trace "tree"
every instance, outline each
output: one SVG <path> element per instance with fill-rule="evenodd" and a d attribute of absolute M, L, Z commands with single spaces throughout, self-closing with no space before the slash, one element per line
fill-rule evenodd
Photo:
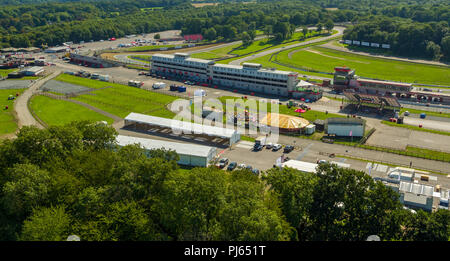
<path fill-rule="evenodd" d="M 330 19 L 328 19 L 324 25 L 326 30 L 329 32 L 327 33 L 331 33 L 333 28 L 334 28 L 334 24 L 332 20 Z"/>
<path fill-rule="evenodd" d="M 450 35 L 448 35 L 444 37 L 441 42 L 442 50 L 443 55 L 448 59 L 450 59 Z"/>
<path fill-rule="evenodd" d="M 22 218 L 31 212 L 33 208 L 45 205 L 49 203 L 48 200 L 51 189 L 51 180 L 48 172 L 39 168 L 40 167 L 30 164 L 17 164 L 9 172 L 9 180 L 3 185 L 3 195 L 2 202 L 9 214 Z"/>
<path fill-rule="evenodd" d="M 35 209 L 30 217 L 24 222 L 22 231 L 20 236 L 20 240 L 25 241 L 63 241 L 67 240 L 67 237 L 72 234 L 71 227 L 71 217 L 65 210 L 63 206 L 55 206 L 57 207 L 41 208 Z"/>
<path fill-rule="evenodd" d="M 210 28 L 206 30 L 204 35 L 207 40 L 211 41 L 215 39 L 216 39 L 217 35 L 217 34 L 216 30 L 212 27 L 213 28 Z"/>
<path fill-rule="evenodd" d="M 155 34 L 154 37 L 155 40 L 157 40 L 161 38 L 160 35 L 161 34 Z"/>
<path fill-rule="evenodd" d="M 308 28 L 305 26 L 302 28 L 303 38 L 306 38 L 309 32 Z"/>
<path fill-rule="evenodd" d="M 252 40 L 250 36 L 247 32 L 243 32 L 241 35 L 241 38 L 244 46 L 247 46 L 251 44 L 252 42 Z"/>
<path fill-rule="evenodd" d="M 323 27 L 322 23 L 319 23 L 315 26 L 317 27 L 316 31 L 320 33 L 322 31 Z"/>
<path fill-rule="evenodd" d="M 311 226 L 310 221 L 310 212 L 313 207 L 313 191 L 315 188 L 318 181 L 317 177 L 311 173 L 303 173 L 290 168 L 283 168 L 282 170 L 278 169 L 272 169 L 268 170 L 265 179 L 270 186 L 272 190 L 279 194 L 282 212 L 286 217 L 286 219 L 296 231 L 296 236 L 291 239 L 301 240 L 305 240 L 307 237 L 309 227 Z"/>
<path fill-rule="evenodd" d="M 436 44 L 432 41 L 426 41 L 426 51 L 427 55 L 433 59 L 433 60 L 438 61 L 439 61 L 442 55 L 440 46 Z"/>

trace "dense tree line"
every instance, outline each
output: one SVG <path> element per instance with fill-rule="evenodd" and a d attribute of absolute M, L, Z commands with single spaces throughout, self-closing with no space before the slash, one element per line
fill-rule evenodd
<path fill-rule="evenodd" d="M 183 34 L 203 33 L 208 40 L 230 40 L 241 39 L 249 43 L 254 39 L 256 30 L 261 30 L 279 40 L 287 39 L 296 27 L 311 25 L 324 25 L 330 21 L 335 23 L 351 21 L 356 24 L 364 24 L 368 19 L 383 22 L 383 15 L 398 16 L 394 27 L 401 28 L 400 24 L 408 24 L 410 20 L 417 21 L 414 26 L 420 29 L 427 29 L 431 26 L 436 39 L 429 40 L 426 36 L 421 43 L 424 47 L 418 49 L 426 52 L 429 57 L 441 52 L 446 58 L 449 49 L 444 40 L 445 36 L 438 42 L 439 26 L 448 28 L 449 10 L 448 2 L 439 0 L 419 6 L 422 2 L 417 0 L 399 1 L 388 0 L 382 1 L 366 0 L 361 3 L 355 0 L 336 1 L 332 0 L 260 1 L 250 4 L 222 2 L 216 6 L 206 6 L 202 8 L 195 8 L 186 0 L 147 0 L 143 1 L 127 0 L 88 0 L 68 2 L 61 1 L 0 7 L 0 47 L 22 47 L 48 45 L 53 46 L 68 41 L 74 42 L 105 39 L 111 37 L 122 37 L 128 34 L 147 33 L 172 29 L 181 29 Z M 387 36 L 383 30 L 377 30 L 381 32 L 367 32 L 371 38 L 395 38 L 395 35 Z M 412 43 L 401 45 L 392 44 L 402 51 L 408 52 Z M 152 7 L 164 7 L 161 9 L 144 9 Z"/>
<path fill-rule="evenodd" d="M 15 140 L 6 140 L 0 146 L 0 240 L 65 240 L 68 235 L 76 234 L 83 240 L 97 241 L 108 240 L 291 240 L 365 240 L 369 235 L 376 234 L 384 240 L 437 240 L 446 241 L 450 239 L 450 213 L 446 209 L 430 214 L 419 210 L 416 215 L 401 207 L 397 193 L 361 172 L 322 164 L 317 174 L 302 173 L 293 169 L 271 169 L 261 178 L 246 170 L 228 172 L 212 167 L 208 168 L 180 169 L 176 162 L 179 156 L 172 151 L 154 150 L 149 152 L 149 158 L 139 146 L 115 147 L 114 142 L 117 132 L 111 127 L 90 122 L 75 122 L 64 126 L 41 130 L 34 127 L 23 127 Z"/>
<path fill-rule="evenodd" d="M 412 55 L 422 57 L 427 57 L 436 60 L 445 59 L 450 60 L 450 31 L 449 24 L 445 21 L 421 23 L 383 17 L 370 17 L 372 18 L 359 23 L 346 29 L 344 33 L 344 39 L 367 41 L 372 42 L 390 44 L 394 54 L 405 55 Z"/>

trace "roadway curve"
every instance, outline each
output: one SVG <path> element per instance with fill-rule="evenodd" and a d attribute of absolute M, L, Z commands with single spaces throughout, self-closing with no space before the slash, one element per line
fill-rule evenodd
<path fill-rule="evenodd" d="M 28 102 L 32 95 L 37 92 L 40 87 L 48 81 L 56 77 L 60 72 L 59 70 L 54 72 L 50 75 L 44 78 L 41 78 L 33 82 L 28 89 L 21 94 L 16 100 L 14 106 L 14 111 L 18 121 L 18 129 L 24 126 L 35 126 L 42 129 L 44 128 L 33 116 L 29 110 L 28 106 Z"/>
<path fill-rule="evenodd" d="M 334 28 L 334 29 L 338 31 L 338 33 L 325 37 L 318 38 L 316 39 L 298 43 L 283 47 L 271 49 L 266 51 L 260 52 L 256 54 L 249 56 L 244 57 L 230 62 L 229 64 L 235 65 L 239 65 L 243 62 L 264 56 L 270 54 L 289 49 L 297 47 L 314 43 L 326 40 L 337 37 L 343 35 L 343 30 L 344 32 L 345 27 L 338 26 Z"/>

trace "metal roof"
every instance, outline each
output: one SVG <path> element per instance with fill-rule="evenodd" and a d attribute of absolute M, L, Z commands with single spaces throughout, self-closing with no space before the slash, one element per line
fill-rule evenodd
<path fill-rule="evenodd" d="M 217 149 L 213 147 L 199 145 L 186 143 L 181 143 L 171 142 L 163 140 L 156 140 L 144 138 L 134 137 L 130 136 L 118 135 L 116 141 L 119 146 L 123 146 L 136 144 L 140 144 L 144 148 L 148 150 L 159 149 L 163 148 L 169 150 L 174 150 L 177 154 L 182 155 L 186 155 L 202 157 L 207 157 L 211 152 Z"/>
<path fill-rule="evenodd" d="M 174 132 L 174 130 L 183 131 L 183 133 L 188 133 L 201 134 L 229 139 L 236 135 L 237 131 L 233 129 L 224 128 L 213 126 L 205 125 L 183 121 L 152 116 L 136 113 L 131 113 L 124 119 L 130 121 L 147 124 L 154 125 L 166 128 L 171 128 Z"/>
<path fill-rule="evenodd" d="M 423 205 L 427 205 L 427 196 L 422 195 L 418 195 L 410 193 L 405 193 L 404 196 L 403 200 L 406 202 L 414 203 Z"/>
<path fill-rule="evenodd" d="M 432 196 L 433 196 L 434 188 L 434 187 L 421 184 L 418 184 L 409 182 L 405 182 L 401 181 L 400 183 L 399 190 L 403 192 L 407 192 L 412 193 L 417 195 Z"/>
<path fill-rule="evenodd" d="M 316 173 L 316 168 L 318 165 L 318 164 L 301 161 L 295 160 L 289 160 L 283 163 L 282 162 L 282 167 L 288 167 L 292 168 L 305 172 Z"/>

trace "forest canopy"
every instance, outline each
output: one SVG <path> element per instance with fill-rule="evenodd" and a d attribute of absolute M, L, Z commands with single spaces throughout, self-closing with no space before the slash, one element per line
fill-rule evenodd
<path fill-rule="evenodd" d="M 5 140 L 0 146 L 0 240 L 53 241 L 66 240 L 69 235 L 77 235 L 84 241 L 142 241 L 219 240 L 268 241 L 320 241 L 327 240 L 360 241 L 375 233 L 383 240 L 411 240 L 448 241 L 450 236 L 450 211 L 442 210 L 432 213 L 419 211 L 415 214 L 402 208 L 397 192 L 374 180 L 363 172 L 340 168 L 334 165 L 321 165 L 317 174 L 305 173 L 290 168 L 269 170 L 260 177 L 247 170 L 228 172 L 214 167 L 186 169 L 176 165 L 178 156 L 174 151 L 152 150 L 149 159 L 138 145 L 118 147 L 114 143 L 117 133 L 112 127 L 92 122 L 74 122 L 65 126 L 53 127 L 43 130 L 33 127 L 22 127 L 15 140 Z"/>

